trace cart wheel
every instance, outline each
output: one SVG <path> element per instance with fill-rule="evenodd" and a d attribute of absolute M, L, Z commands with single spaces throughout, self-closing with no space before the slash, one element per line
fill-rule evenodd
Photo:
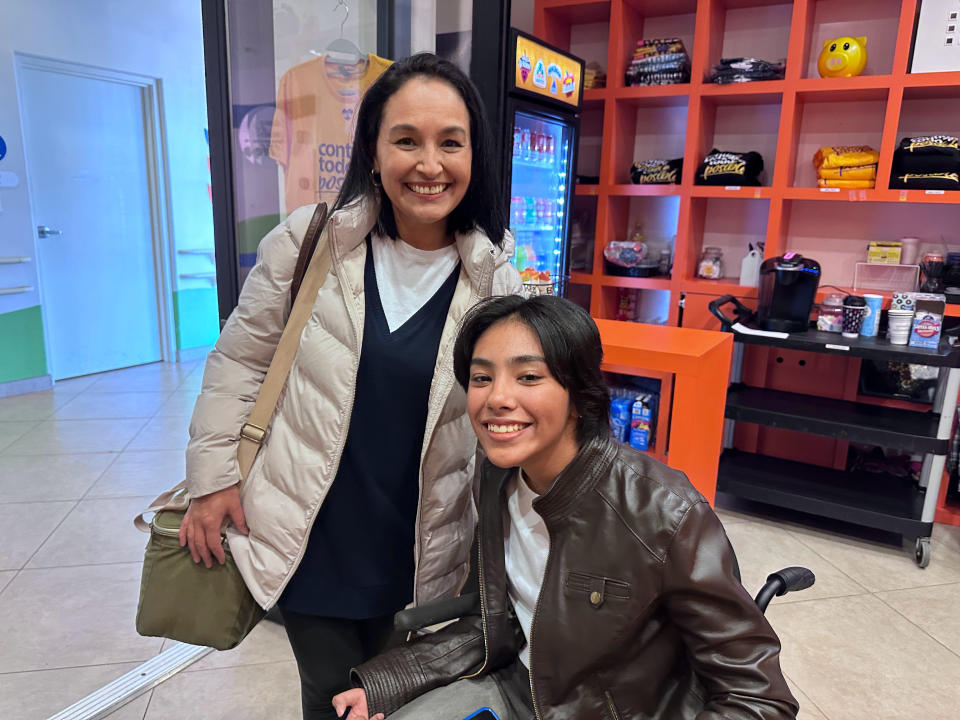
<path fill-rule="evenodd" d="M 930 537 L 923 537 L 918 539 L 917 537 L 915 549 L 915 558 L 917 565 L 921 568 L 926 568 L 929 564 L 931 558 Z"/>

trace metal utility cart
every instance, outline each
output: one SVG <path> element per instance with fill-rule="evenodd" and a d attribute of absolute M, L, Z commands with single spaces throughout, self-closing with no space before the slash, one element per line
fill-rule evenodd
<path fill-rule="evenodd" d="M 848 339 L 836 333 L 809 330 L 782 338 L 738 332 L 719 308 L 735 299 L 727 295 L 712 302 L 709 307 L 736 339 L 725 413 L 728 421 L 718 475 L 717 490 L 748 499 L 865 526 L 895 532 L 914 542 L 915 560 L 921 568 L 930 563 L 930 539 L 960 387 L 960 348 L 942 344 L 936 350 L 895 345 L 880 337 Z M 932 366 L 939 368 L 937 389 L 932 411 L 922 412 L 747 386 L 741 382 L 743 349 L 747 344 Z M 925 455 L 919 483 L 892 475 L 842 471 L 732 449 L 733 422 L 740 421 L 823 436 L 897 448 Z"/>

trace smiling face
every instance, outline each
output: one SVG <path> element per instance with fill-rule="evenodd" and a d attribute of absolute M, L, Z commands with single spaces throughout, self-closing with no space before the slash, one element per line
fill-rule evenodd
<path fill-rule="evenodd" d="M 549 372 L 538 337 L 529 326 L 511 317 L 491 325 L 477 340 L 472 356 L 467 393 L 467 408 L 473 427 L 488 458 L 499 467 L 521 467 L 529 479 L 532 488 L 539 493 L 545 492 L 559 473 L 575 456 L 579 448 L 576 438 L 577 414 L 569 393 Z"/>
<path fill-rule="evenodd" d="M 375 152 L 374 171 L 380 174 L 383 190 L 391 201 L 400 238 L 422 249 L 436 249 L 452 242 L 446 231 L 446 220 L 465 196 L 471 178 L 472 156 L 469 112 L 457 90 L 446 81 L 416 76 L 407 82 L 389 98 L 384 108 Z"/>

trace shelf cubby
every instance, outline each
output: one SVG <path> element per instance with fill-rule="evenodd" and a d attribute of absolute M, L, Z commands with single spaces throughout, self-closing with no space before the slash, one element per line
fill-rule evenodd
<path fill-rule="evenodd" d="M 763 159 L 764 168 L 760 175 L 761 186 L 771 186 L 774 175 L 782 94 L 763 87 L 763 91 L 738 95 L 730 94 L 706 94 L 702 96 L 696 160 L 689 173 L 692 178 L 698 166 L 711 149 L 737 152 L 758 151 Z M 752 83 L 759 87 L 773 85 L 775 81 L 767 83 Z"/>
<path fill-rule="evenodd" d="M 580 55 L 585 61 L 598 60 L 605 68 L 607 64 L 607 57 L 594 58 L 588 56 L 599 50 L 599 42 L 606 43 L 609 35 L 611 4 L 609 0 L 543 0 L 537 3 L 538 16 L 536 19 L 535 34 L 547 42 L 574 54 L 587 50 L 587 56 Z M 603 26 L 608 33 L 601 38 L 598 26 Z"/>
<path fill-rule="evenodd" d="M 806 3 L 808 17 L 806 37 L 806 49 L 802 62 L 802 78 L 819 78 L 817 63 L 825 42 L 843 36 L 866 37 L 867 62 L 861 76 L 892 74 L 901 16 L 901 0 L 846 0 L 839 2 L 832 0 L 810 0 Z"/>
<path fill-rule="evenodd" d="M 766 230 L 769 211 L 769 201 L 761 199 L 730 199 L 709 197 L 694 199 L 691 206 L 693 236 L 690 240 L 691 253 L 688 257 L 682 276 L 685 280 L 702 282 L 690 286 L 694 288 L 701 286 L 708 292 L 707 288 L 729 285 L 739 286 L 740 265 L 751 244 L 755 248 L 766 239 Z M 696 277 L 696 271 L 701 253 L 705 247 L 716 247 L 722 249 L 724 276 L 717 280 L 707 280 Z M 718 291 L 717 296 L 725 292 Z"/>
<path fill-rule="evenodd" d="M 693 52 L 695 36 L 697 0 L 623 0 L 618 5 L 620 13 L 616 27 L 616 47 L 620 49 L 611 59 L 611 68 L 614 73 L 613 86 L 622 88 L 625 84 L 625 72 L 630 63 L 638 40 L 657 38 L 680 38 L 689 56 Z"/>
<path fill-rule="evenodd" d="M 665 98 L 640 98 L 616 100 L 615 105 L 615 120 L 617 127 L 613 141 L 624 146 L 615 148 L 613 156 L 616 160 L 613 169 L 613 183 L 617 185 L 627 185 L 631 183 L 630 172 L 633 161 L 682 158 L 684 154 L 688 108 L 687 96 L 674 96 Z M 668 185 L 655 187 L 672 187 Z"/>
<path fill-rule="evenodd" d="M 773 62 L 787 59 L 793 8 L 792 3 L 781 0 L 715 0 L 709 4 L 706 42 L 697 47 L 703 51 L 696 56 L 694 65 L 695 77 L 706 79 L 713 67 L 723 58 L 753 57 Z"/>

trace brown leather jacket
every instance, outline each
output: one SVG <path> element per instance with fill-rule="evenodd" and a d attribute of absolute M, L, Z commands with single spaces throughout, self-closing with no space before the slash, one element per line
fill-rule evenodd
<path fill-rule="evenodd" d="M 778 637 L 736 577 L 736 560 L 719 519 L 683 474 L 608 438 L 587 444 L 534 505 L 550 532 L 550 549 L 538 605 L 532 623 L 530 643 L 531 690 L 538 720 L 659 720 L 780 720 L 795 718 L 798 707 L 780 671 Z M 355 669 L 354 677 L 366 690 L 370 714 L 393 711 L 423 693 L 456 680 L 490 672 L 513 661 L 523 640 L 507 596 L 504 559 L 503 496 L 505 481 L 514 470 L 502 470 L 485 461 L 481 473 L 477 547 L 482 610 L 480 616 L 468 617 L 381 655 Z"/>

